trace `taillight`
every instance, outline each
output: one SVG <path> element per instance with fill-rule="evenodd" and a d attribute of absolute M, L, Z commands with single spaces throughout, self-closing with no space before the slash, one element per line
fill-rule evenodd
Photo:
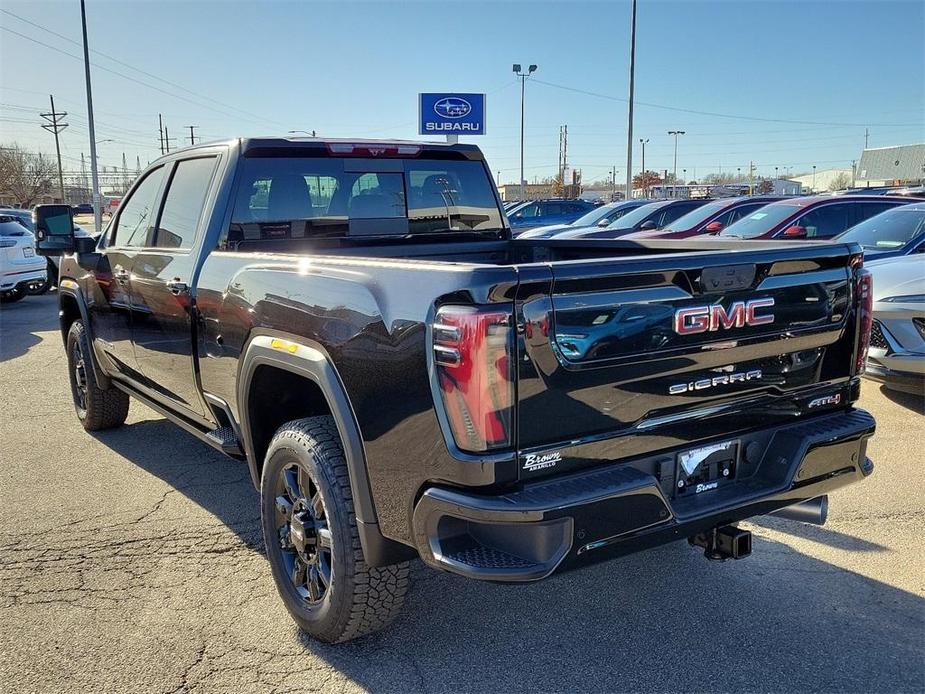
<path fill-rule="evenodd" d="M 435 369 L 446 415 L 457 446 L 465 451 L 480 452 L 512 446 L 512 413 L 514 401 L 512 313 L 493 307 L 445 306 L 438 310 L 433 328 L 433 345 Z"/>
<path fill-rule="evenodd" d="M 859 334 L 855 370 L 858 375 L 864 372 L 870 341 L 872 326 L 873 298 L 873 284 L 871 272 L 859 267 L 857 271 L 856 290 L 856 300 L 859 329 Z"/>

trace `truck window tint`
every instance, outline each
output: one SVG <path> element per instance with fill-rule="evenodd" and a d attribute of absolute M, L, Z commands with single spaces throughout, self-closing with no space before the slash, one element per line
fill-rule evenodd
<path fill-rule="evenodd" d="M 164 166 L 151 171 L 122 203 L 113 238 L 113 245 L 117 247 L 122 246 L 145 246 L 149 230 L 154 223 L 154 206 L 164 173 Z"/>
<path fill-rule="evenodd" d="M 164 248 L 189 249 L 193 246 L 199 222 L 214 169 L 215 156 L 187 160 L 179 162 L 170 181 L 155 237 L 154 246 Z"/>
<path fill-rule="evenodd" d="M 370 160 L 365 172 L 363 159 L 345 159 L 330 157 L 252 157 L 242 161 L 231 226 L 227 239 L 228 244 L 267 239 L 391 235 L 501 229 L 503 224 L 490 177 L 481 161 L 410 159 L 383 167 L 381 161 Z"/>
<path fill-rule="evenodd" d="M 366 173 L 357 178 L 351 189 L 351 194 L 348 203 L 348 214 L 351 219 L 403 218 L 406 213 L 406 208 L 402 173 Z"/>

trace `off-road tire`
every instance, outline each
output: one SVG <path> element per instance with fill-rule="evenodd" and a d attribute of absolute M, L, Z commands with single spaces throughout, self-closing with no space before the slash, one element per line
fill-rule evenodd
<path fill-rule="evenodd" d="M 91 361 L 92 355 L 90 344 L 83 321 L 77 320 L 72 323 L 67 336 L 67 354 L 70 385 L 76 413 L 84 429 L 88 431 L 97 431 L 117 427 L 125 422 L 129 410 L 130 400 L 126 393 L 114 387 L 102 389 L 97 382 Z M 82 371 L 85 391 L 82 403 L 78 376 Z M 82 370 L 77 362 L 82 359 L 83 363 Z"/>
<path fill-rule="evenodd" d="M 261 517 L 266 550 L 277 589 L 287 609 L 300 628 L 318 640 L 329 643 L 349 641 L 381 629 L 393 621 L 399 613 L 410 584 L 409 563 L 404 562 L 384 567 L 369 567 L 365 563 L 358 532 L 347 465 L 337 428 L 331 416 L 319 416 L 290 421 L 280 427 L 269 444 L 261 477 Z M 300 593 L 288 572 L 284 556 L 293 557 L 293 546 L 286 549 L 285 516 L 278 508 L 279 485 L 286 470 L 291 470 L 296 466 L 308 474 L 312 488 L 317 490 L 323 502 L 323 521 L 330 533 L 329 583 L 319 601 L 313 604 L 305 595 Z"/>

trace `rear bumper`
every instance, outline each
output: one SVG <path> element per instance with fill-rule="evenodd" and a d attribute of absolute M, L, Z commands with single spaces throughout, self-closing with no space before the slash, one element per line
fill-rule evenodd
<path fill-rule="evenodd" d="M 0 271 L 0 291 L 10 291 L 21 285 L 26 285 L 36 281 L 44 281 L 47 276 L 47 271 L 44 259 L 39 267 L 24 270 L 19 268 Z"/>
<path fill-rule="evenodd" d="M 747 449 L 755 463 L 742 462 L 737 480 L 707 493 L 674 498 L 671 482 L 658 479 L 650 459 L 613 465 L 525 485 L 521 490 L 499 495 L 481 495 L 439 486 L 427 487 L 414 509 L 413 522 L 415 542 L 422 559 L 431 566 L 473 578 L 497 581 L 534 581 L 551 573 L 676 540 L 823 495 L 870 475 L 874 466 L 866 457 L 866 443 L 876 428 L 873 418 L 861 409 L 822 416 L 737 439 L 742 457 Z M 677 450 L 660 453 L 657 458 L 673 457 Z"/>

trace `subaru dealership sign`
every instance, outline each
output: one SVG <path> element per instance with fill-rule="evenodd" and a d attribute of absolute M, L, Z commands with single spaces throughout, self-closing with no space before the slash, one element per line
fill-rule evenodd
<path fill-rule="evenodd" d="M 420 93 L 419 98 L 419 133 L 423 135 L 485 135 L 485 94 L 447 93 Z"/>

